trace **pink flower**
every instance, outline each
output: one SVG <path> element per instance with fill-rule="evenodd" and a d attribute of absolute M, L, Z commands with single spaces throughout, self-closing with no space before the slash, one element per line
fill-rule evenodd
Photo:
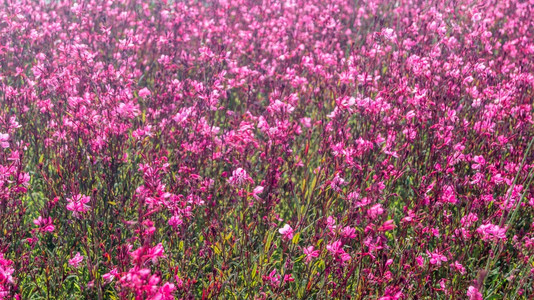
<path fill-rule="evenodd" d="M 90 198 L 91 197 L 80 194 L 76 195 L 71 198 L 67 198 L 67 210 L 72 211 L 74 217 L 79 217 L 80 213 L 87 212 L 90 208 L 90 206 L 86 205 L 90 200 Z"/>
<path fill-rule="evenodd" d="M 33 223 L 41 228 L 39 228 L 39 231 L 48 232 L 53 232 L 55 228 L 56 227 L 52 224 L 52 220 L 50 217 L 46 218 L 42 218 L 40 215 L 37 219 L 33 220 Z"/>
<path fill-rule="evenodd" d="M 482 18 L 482 17 L 481 13 L 477 13 L 473 14 L 473 15 L 471 19 L 473 22 L 477 22 L 481 20 Z"/>
<path fill-rule="evenodd" d="M 292 227 L 288 224 L 285 224 L 283 227 L 278 230 L 280 234 L 282 234 L 284 239 L 289 240 L 293 238 L 293 231 Z"/>
<path fill-rule="evenodd" d="M 484 166 L 486 162 L 483 156 L 474 156 L 473 161 L 476 163 L 472 165 L 472 168 L 476 170 L 480 169 Z"/>
<path fill-rule="evenodd" d="M 342 262 L 345 262 L 350 260 L 351 258 L 351 256 L 347 253 L 343 251 L 343 252 L 339 254 L 339 256 Z"/>
<path fill-rule="evenodd" d="M 472 286 L 469 286 L 468 288 L 467 295 L 469 298 L 469 300 L 483 300 L 483 298 L 482 294 L 478 291 L 478 289 Z"/>
<path fill-rule="evenodd" d="M 141 247 L 136 250 L 131 252 L 130 255 L 132 256 L 132 260 L 136 262 L 141 264 L 145 263 L 150 260 L 153 264 L 157 263 L 158 259 L 166 257 L 164 253 L 164 249 L 161 243 L 160 243 L 153 247 L 154 248 L 146 247 Z"/>
<path fill-rule="evenodd" d="M 406 215 L 402 220 L 402 222 L 406 222 L 408 223 L 413 221 L 416 215 L 415 214 L 413 211 L 413 210 L 410 209 L 406 214 Z"/>
<path fill-rule="evenodd" d="M 309 247 L 303 249 L 303 251 L 306 256 L 306 262 L 310 262 L 313 258 L 315 258 L 319 256 L 319 252 L 318 250 L 314 250 L 314 248 L 313 246 L 309 246 Z"/>
<path fill-rule="evenodd" d="M 450 185 L 445 185 L 442 191 L 441 202 L 446 203 L 456 204 L 457 203 L 457 199 L 456 199 L 454 187 L 453 187 Z"/>
<path fill-rule="evenodd" d="M 378 217 L 380 215 L 384 213 L 384 210 L 381 204 L 377 204 L 373 206 L 367 211 L 368 216 L 372 219 L 374 219 Z"/>
<path fill-rule="evenodd" d="M 155 247 L 151 248 L 148 250 L 146 255 L 154 264 L 157 263 L 159 257 L 160 258 L 164 258 L 166 257 L 164 253 L 165 252 L 163 247 L 161 243 L 158 243 Z"/>
<path fill-rule="evenodd" d="M 453 262 L 455 263 L 450 264 L 451 268 L 452 268 L 458 271 L 461 275 L 465 275 L 466 274 L 466 270 L 464 266 L 457 261 Z"/>
<path fill-rule="evenodd" d="M 383 37 L 390 41 L 395 41 L 397 39 L 397 35 L 396 34 L 392 28 L 386 28 L 382 29 L 381 33 Z"/>
<path fill-rule="evenodd" d="M 440 266 L 442 262 L 447 262 L 447 257 L 443 255 L 438 252 L 435 252 L 431 253 L 427 251 L 427 253 L 430 257 L 430 264 Z"/>
<path fill-rule="evenodd" d="M 348 226 L 347 226 L 342 229 L 341 234 L 342 236 L 347 238 L 354 239 L 356 237 L 355 230 L 355 229 Z"/>
<path fill-rule="evenodd" d="M 277 273 L 277 269 L 274 269 L 266 278 L 264 277 L 265 279 L 269 280 L 271 285 L 274 286 L 276 286 L 280 284 L 280 275 L 276 274 Z"/>
<path fill-rule="evenodd" d="M 336 255 L 339 251 L 342 245 L 341 246 L 341 241 L 338 240 L 332 243 L 327 245 L 327 250 L 331 252 L 334 255 Z"/>
<path fill-rule="evenodd" d="M 336 174 L 330 185 L 333 190 L 337 192 L 342 192 L 341 187 L 347 184 L 343 178 L 338 175 L 340 174 Z"/>
<path fill-rule="evenodd" d="M 394 224 L 394 220 L 389 220 L 385 222 L 376 230 L 381 231 L 390 231 L 394 229 L 395 229 L 396 225 Z"/>
<path fill-rule="evenodd" d="M 114 268 L 109 272 L 103 275 L 102 277 L 106 283 L 108 283 L 114 280 L 119 274 L 116 268 Z"/>
<path fill-rule="evenodd" d="M 252 193 L 253 197 L 257 200 L 260 200 L 260 197 L 258 195 L 262 193 L 264 189 L 264 187 L 262 186 L 259 186 L 255 187 Z"/>
<path fill-rule="evenodd" d="M 311 128 L 312 124 L 311 126 L 311 118 L 307 117 L 303 117 L 305 118 L 301 118 L 300 121 L 303 126 L 307 128 Z"/>
<path fill-rule="evenodd" d="M 9 134 L 5 133 L 0 133 L 0 147 L 4 148 L 4 149 L 9 147 L 10 145 L 8 141 L 9 139 Z"/>
<path fill-rule="evenodd" d="M 71 259 L 68 260 L 69 265 L 70 265 L 75 268 L 78 268 L 80 263 L 83 261 L 84 258 L 78 251 L 75 256 Z"/>
<path fill-rule="evenodd" d="M 139 96 L 143 98 L 147 98 L 146 97 L 151 95 L 150 89 L 149 91 L 148 88 L 144 87 L 146 88 L 141 89 L 138 93 Z"/>
<path fill-rule="evenodd" d="M 250 176 L 249 177 L 247 173 L 244 169 L 240 168 L 235 169 L 232 174 L 228 181 L 231 185 L 236 186 L 241 186 L 247 183 L 247 182 L 253 184 L 254 182 Z"/>
<path fill-rule="evenodd" d="M 15 269 L 10 266 L 14 263 L 12 261 L 4 258 L 4 254 L 0 252 L 0 289 L 3 283 L 8 283 L 12 284 L 13 283 L 13 279 L 12 275 Z"/>
<path fill-rule="evenodd" d="M 159 288 L 158 292 L 153 299 L 162 300 L 170 300 L 175 299 L 174 295 L 173 295 L 176 289 L 175 285 L 171 283 L 167 282 L 164 285 Z"/>
<path fill-rule="evenodd" d="M 471 226 L 471 225 L 477 221 L 478 221 L 478 216 L 474 213 L 469 213 L 469 214 L 463 217 L 462 218 L 460 221 L 462 225 L 462 226 L 467 227 Z"/>
<path fill-rule="evenodd" d="M 419 267 L 423 267 L 424 265 L 424 260 L 422 256 L 418 256 L 417 258 L 416 256 L 416 262 Z"/>
<path fill-rule="evenodd" d="M 284 282 L 292 282 L 294 281 L 294 277 L 293 279 L 292 274 L 288 274 L 284 275 Z"/>
<path fill-rule="evenodd" d="M 491 224 L 484 224 L 479 226 L 476 231 L 478 233 L 482 236 L 482 240 L 486 241 L 489 240 L 497 241 L 498 240 L 506 240 L 506 232 L 507 228 L 506 227 L 502 228 L 497 225 Z"/>
<path fill-rule="evenodd" d="M 336 229 L 337 229 L 337 226 L 335 225 L 336 221 L 332 216 L 329 216 L 327 219 L 327 227 L 330 231 L 333 235 L 334 234 Z"/>
<path fill-rule="evenodd" d="M 341 260 L 343 262 L 347 261 L 351 259 L 350 255 L 345 252 L 342 248 L 342 244 L 340 240 L 337 240 L 332 243 L 327 245 L 327 249 L 331 254 L 333 256 L 337 259 Z"/>
<path fill-rule="evenodd" d="M 175 229 L 177 229 L 182 223 L 183 225 L 183 220 L 181 216 L 177 215 L 174 215 L 168 220 L 168 224 L 174 228 Z"/>

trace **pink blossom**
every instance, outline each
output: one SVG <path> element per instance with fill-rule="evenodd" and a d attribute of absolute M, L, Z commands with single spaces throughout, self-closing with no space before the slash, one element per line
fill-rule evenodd
<path fill-rule="evenodd" d="M 13 278 L 12 276 L 14 272 L 13 266 L 12 268 L 13 263 L 12 261 L 5 258 L 4 259 L 4 254 L 0 252 L 0 288 L 3 283 L 13 284 Z"/>
<path fill-rule="evenodd" d="M 292 277 L 292 274 L 285 274 L 284 277 L 284 282 L 292 282 L 296 280 Z"/>
<path fill-rule="evenodd" d="M 277 274 L 277 270 L 275 268 L 267 277 L 266 279 L 269 281 L 272 286 L 278 286 L 280 283 L 280 275 Z"/>
<path fill-rule="evenodd" d="M 474 156 L 473 161 L 475 162 L 472 166 L 473 169 L 477 170 L 482 168 L 486 163 L 486 162 L 483 156 Z"/>
<path fill-rule="evenodd" d="M 86 205 L 90 200 L 90 197 L 85 195 L 77 194 L 71 198 L 67 198 L 67 210 L 72 211 L 74 217 L 79 217 L 80 213 L 84 213 L 90 209 L 90 206 Z"/>
<path fill-rule="evenodd" d="M 469 300 L 483 300 L 483 296 L 482 295 L 477 288 L 473 287 L 474 286 L 469 286 L 467 291 L 467 295 L 469 298 Z"/>
<path fill-rule="evenodd" d="M 327 245 L 327 249 L 331 254 L 333 256 L 343 262 L 345 262 L 351 259 L 350 255 L 343 250 L 342 248 L 342 244 L 340 240 L 337 240 Z"/>
<path fill-rule="evenodd" d="M 469 214 L 463 217 L 462 218 L 460 221 L 462 225 L 462 226 L 467 227 L 471 226 L 474 223 L 478 221 L 478 218 L 476 214 L 474 213 L 469 213 Z"/>
<path fill-rule="evenodd" d="M 451 268 L 452 268 L 458 271 L 461 275 L 465 275 L 466 274 L 466 270 L 464 266 L 457 261 L 454 261 L 456 262 L 450 264 Z"/>
<path fill-rule="evenodd" d="M 443 188 L 442 193 L 441 200 L 443 203 L 447 203 L 456 204 L 457 202 L 454 187 L 450 185 L 445 185 Z"/>
<path fill-rule="evenodd" d="M 395 229 L 396 225 L 394 224 L 394 220 L 389 220 L 385 222 L 376 230 L 381 231 L 390 231 L 394 229 Z"/>
<path fill-rule="evenodd" d="M 314 250 L 314 248 L 313 246 L 309 246 L 309 247 L 303 249 L 303 251 L 306 256 L 306 262 L 310 262 L 313 258 L 315 258 L 319 257 L 319 252 L 318 250 Z"/>
<path fill-rule="evenodd" d="M 263 186 L 258 186 L 256 187 L 255 187 L 252 193 L 254 198 L 257 200 L 260 200 L 259 194 L 261 194 L 263 192 L 264 188 Z"/>
<path fill-rule="evenodd" d="M 237 187 L 241 186 L 247 183 L 253 184 L 254 183 L 252 179 L 247 173 L 244 169 L 240 168 L 235 169 L 232 174 L 228 181 L 231 185 L 233 185 Z"/>
<path fill-rule="evenodd" d="M 422 256 L 417 256 L 416 258 L 416 262 L 419 267 L 423 267 L 424 263 L 424 260 Z"/>
<path fill-rule="evenodd" d="M 37 219 L 33 220 L 33 223 L 38 226 L 39 226 L 39 231 L 48 232 L 53 232 L 55 228 L 55 227 L 52 222 L 52 218 L 48 217 L 49 218 L 42 218 L 40 215 Z"/>
<path fill-rule="evenodd" d="M 157 263 L 159 258 L 163 258 L 166 257 L 164 253 L 164 249 L 161 243 L 160 243 L 155 246 L 151 248 L 149 247 L 141 247 L 134 251 L 130 252 L 130 254 L 132 258 L 132 260 L 142 264 L 147 263 L 145 262 L 150 261 L 154 264 L 155 264 Z"/>
<path fill-rule="evenodd" d="M 8 141 L 9 139 L 9 134 L 5 133 L 0 133 L 0 147 L 4 148 L 4 149 L 9 147 L 10 145 Z"/>
<path fill-rule="evenodd" d="M 438 252 L 433 252 L 431 253 L 427 251 L 428 256 L 429 254 L 430 260 L 430 264 L 440 266 L 442 262 L 447 262 L 447 257 Z"/>
<path fill-rule="evenodd" d="M 495 241 L 500 240 L 506 240 L 506 233 L 507 229 L 506 227 L 502 228 L 497 225 L 492 224 L 488 223 L 489 224 L 484 224 L 479 226 L 476 231 L 478 233 L 481 235 L 482 240 L 486 241 L 489 240 Z"/>
<path fill-rule="evenodd" d="M 327 227 L 330 231 L 333 235 L 334 234 L 336 229 L 337 229 L 337 226 L 335 225 L 336 221 L 334 217 L 330 216 L 327 219 Z"/>
<path fill-rule="evenodd" d="M 68 260 L 69 265 L 75 268 L 77 268 L 81 265 L 79 265 L 83 260 L 84 258 L 78 251 L 75 256 L 72 258 Z"/>
<path fill-rule="evenodd" d="M 380 215 L 384 213 L 384 210 L 381 204 L 377 204 L 373 206 L 367 211 L 368 216 L 372 219 L 374 219 L 378 217 Z"/>
<path fill-rule="evenodd" d="M 139 89 L 138 95 L 142 98 L 146 98 L 146 97 L 151 95 L 150 89 L 149 91 L 148 88 L 144 87 L 146 88 L 144 88 L 140 90 Z"/>
<path fill-rule="evenodd" d="M 119 274 L 116 268 L 114 268 L 109 272 L 103 275 L 102 276 L 102 277 L 106 283 L 109 283 L 115 279 Z"/>
<path fill-rule="evenodd" d="M 283 238 L 287 240 L 291 240 L 293 237 L 293 231 L 292 227 L 288 224 L 285 224 L 283 227 L 278 230 L 281 235 L 282 233 Z"/>
<path fill-rule="evenodd" d="M 355 229 L 348 226 L 347 226 L 342 229 L 341 234 L 342 236 L 347 238 L 354 239 L 356 237 L 355 230 Z"/>
<path fill-rule="evenodd" d="M 167 282 L 162 286 L 160 287 L 157 293 L 153 298 L 155 300 L 170 300 L 175 299 L 174 294 L 176 288 L 174 284 Z"/>

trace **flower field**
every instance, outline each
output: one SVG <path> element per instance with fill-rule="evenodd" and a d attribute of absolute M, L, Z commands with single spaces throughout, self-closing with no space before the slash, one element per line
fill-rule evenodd
<path fill-rule="evenodd" d="M 534 0 L 445 1 L 383 0 L 140 0 L 106 1 L 6 0 L 0 2 L 0 299 L 520 299 L 534 298 L 534 119 Z"/>

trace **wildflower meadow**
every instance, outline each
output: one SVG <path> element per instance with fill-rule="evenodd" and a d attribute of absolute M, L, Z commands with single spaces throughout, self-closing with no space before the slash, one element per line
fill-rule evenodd
<path fill-rule="evenodd" d="M 0 0 L 0 299 L 382 299 L 534 299 L 534 256 L 534 0 L 120 0 Z"/>

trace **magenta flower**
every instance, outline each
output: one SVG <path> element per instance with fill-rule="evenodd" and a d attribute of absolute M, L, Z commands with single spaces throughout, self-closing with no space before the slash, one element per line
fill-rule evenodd
<path fill-rule="evenodd" d="M 84 258 L 78 251 L 75 256 L 72 258 L 68 260 L 69 265 L 75 268 L 78 268 L 80 263 L 83 261 Z"/>
<path fill-rule="evenodd" d="M 482 295 L 477 288 L 473 287 L 474 286 L 469 286 L 469 287 L 467 291 L 467 295 L 469 298 L 469 300 L 483 300 L 483 296 Z"/>
<path fill-rule="evenodd" d="M 33 223 L 38 226 L 39 226 L 39 231 L 46 232 L 53 232 L 55 228 L 56 227 L 52 224 L 52 220 L 50 217 L 46 218 L 42 218 L 40 215 L 37 219 L 33 220 Z"/>
<path fill-rule="evenodd" d="M 370 218 L 373 219 L 377 218 L 380 215 L 384 213 L 384 210 L 381 204 L 377 204 L 368 209 L 367 213 Z"/>
<path fill-rule="evenodd" d="M 327 219 L 327 227 L 330 231 L 333 235 L 334 234 L 336 229 L 337 229 L 337 226 L 335 225 L 336 221 L 334 217 L 330 216 Z"/>
<path fill-rule="evenodd" d="M 10 266 L 14 265 L 12 261 L 4 258 L 4 254 L 0 252 L 0 286 L 6 283 L 12 284 L 13 283 L 13 279 L 12 275 L 14 271 L 14 269 Z"/>
<path fill-rule="evenodd" d="M 262 186 L 259 186 L 255 187 L 252 193 L 253 197 L 257 200 L 260 200 L 260 197 L 258 195 L 262 193 L 264 189 L 264 187 Z"/>
<path fill-rule="evenodd" d="M 79 217 L 80 213 L 84 213 L 90 209 L 90 206 L 86 205 L 90 200 L 90 197 L 85 195 L 77 194 L 71 198 L 67 198 L 67 210 L 72 211 L 74 217 Z"/>
<path fill-rule="evenodd" d="M 319 256 L 319 252 L 318 250 L 314 250 L 314 247 L 312 246 L 310 246 L 303 249 L 303 252 L 306 256 L 306 262 L 308 262 L 308 263 L 314 258 L 320 257 Z"/>
<path fill-rule="evenodd" d="M 464 275 L 466 274 L 466 270 L 464 266 L 457 261 L 454 261 L 456 262 L 450 264 L 451 268 L 455 269 L 457 271 L 462 275 Z"/>
<path fill-rule="evenodd" d="M 106 283 L 109 283 L 115 279 L 119 274 L 116 268 L 114 268 L 109 272 L 103 275 L 102 276 L 102 277 Z"/>
<path fill-rule="evenodd" d="M 353 239 L 356 237 L 355 230 L 355 229 L 348 226 L 347 226 L 343 228 L 341 232 L 341 235 L 346 238 Z"/>
<path fill-rule="evenodd" d="M 486 241 L 489 240 L 495 241 L 502 240 L 506 240 L 506 232 L 507 228 L 506 227 L 502 228 L 497 225 L 491 224 L 483 224 L 478 227 L 476 231 L 478 233 L 481 235 L 482 240 Z"/>
<path fill-rule="evenodd" d="M 394 220 L 387 220 L 387 221 L 383 223 L 380 227 L 378 227 L 377 231 L 390 231 L 396 228 L 396 226 L 394 222 Z"/>
<path fill-rule="evenodd" d="M 345 262 L 351 259 L 351 256 L 342 249 L 342 241 L 338 240 L 332 243 L 327 245 L 327 249 L 331 254 L 331 255 L 342 262 Z"/>
<path fill-rule="evenodd" d="M 171 283 L 167 282 L 164 285 L 159 288 L 158 292 L 154 297 L 153 299 L 164 300 L 171 300 L 175 299 L 174 295 L 173 295 L 176 289 L 175 285 Z"/>
<path fill-rule="evenodd" d="M 282 233 L 283 238 L 287 240 L 291 240 L 293 237 L 293 231 L 292 227 L 288 224 L 285 224 L 283 227 L 278 230 L 281 235 Z"/>
<path fill-rule="evenodd" d="M 142 98 L 146 98 L 146 97 L 151 95 L 150 89 L 149 91 L 148 88 L 144 87 L 146 88 L 144 88 L 140 90 L 139 89 L 138 95 Z"/>
<path fill-rule="evenodd" d="M 277 274 L 277 269 L 274 269 L 265 279 L 269 281 L 272 286 L 278 286 L 280 283 L 281 276 Z"/>
<path fill-rule="evenodd" d="M 446 203 L 456 204 L 457 202 L 455 191 L 454 187 L 450 185 L 445 185 L 442 191 L 441 202 Z"/>
<path fill-rule="evenodd" d="M 332 255 L 336 255 L 338 252 L 343 251 L 341 248 L 342 244 L 341 241 L 337 240 L 332 243 L 327 245 L 327 249 Z"/>
<path fill-rule="evenodd" d="M 151 248 L 149 247 L 141 247 L 134 251 L 130 252 L 133 261 L 143 264 L 149 261 L 150 261 L 154 264 L 156 264 L 159 258 L 165 258 L 164 249 L 161 243 L 160 243 L 155 246 Z"/>
<path fill-rule="evenodd" d="M 447 262 L 447 257 L 438 252 L 434 252 L 430 253 L 428 250 L 427 253 L 429 255 L 430 259 L 430 264 L 440 266 L 442 262 Z"/>
<path fill-rule="evenodd" d="M 472 166 L 473 169 L 477 170 L 483 167 L 486 163 L 486 162 L 483 156 L 474 156 L 473 158 L 473 162 L 475 162 Z"/>
<path fill-rule="evenodd" d="M 284 282 L 291 282 L 295 281 L 293 277 L 292 278 L 292 274 L 285 274 L 284 277 Z"/>
<path fill-rule="evenodd" d="M 232 174 L 228 181 L 231 185 L 238 187 L 243 185 L 247 183 L 253 184 L 254 183 L 252 179 L 247 173 L 244 169 L 240 168 L 235 169 Z"/>
<path fill-rule="evenodd" d="M 9 134 L 5 133 L 0 133 L 0 147 L 4 148 L 4 149 L 9 147 L 10 145 L 8 141 L 9 139 Z"/>
<path fill-rule="evenodd" d="M 419 267 L 423 267 L 424 265 L 424 260 L 422 256 L 420 255 L 416 257 L 416 262 Z"/>

